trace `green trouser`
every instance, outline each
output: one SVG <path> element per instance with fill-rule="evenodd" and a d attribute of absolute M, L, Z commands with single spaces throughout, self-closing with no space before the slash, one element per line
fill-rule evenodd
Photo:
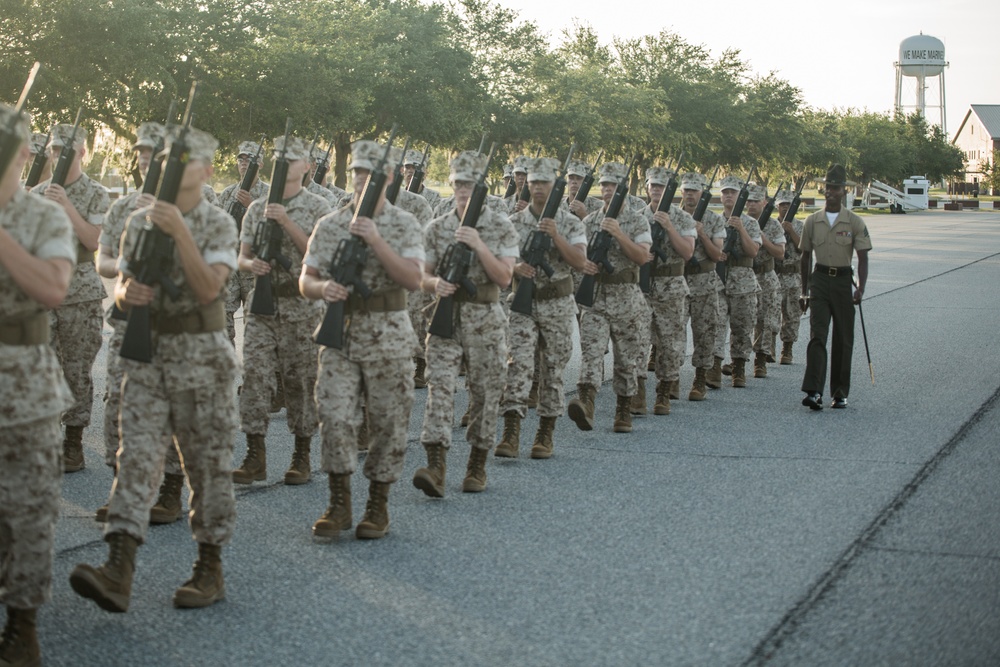
<path fill-rule="evenodd" d="M 806 354 L 806 367 L 801 391 L 822 393 L 827 369 L 827 341 L 831 318 L 833 322 L 833 334 L 830 352 L 830 395 L 834 398 L 847 398 L 849 393 L 854 333 L 855 312 L 853 302 L 852 278 L 850 272 L 835 276 L 815 271 L 810 279 L 810 323 L 811 333 Z"/>

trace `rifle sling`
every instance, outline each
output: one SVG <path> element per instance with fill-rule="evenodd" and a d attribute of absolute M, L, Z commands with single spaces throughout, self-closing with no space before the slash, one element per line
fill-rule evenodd
<path fill-rule="evenodd" d="M 0 345 L 30 346 L 46 344 L 50 343 L 50 329 L 49 316 L 47 312 L 32 315 L 16 321 L 0 321 Z"/>

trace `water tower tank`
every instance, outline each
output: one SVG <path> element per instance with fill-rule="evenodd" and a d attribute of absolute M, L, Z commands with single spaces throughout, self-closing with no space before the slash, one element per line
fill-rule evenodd
<path fill-rule="evenodd" d="M 904 76 L 917 77 L 925 76 L 932 77 L 940 75 L 946 65 L 945 56 L 945 48 L 942 41 L 932 36 L 920 34 L 903 39 L 899 48 L 899 66 Z"/>

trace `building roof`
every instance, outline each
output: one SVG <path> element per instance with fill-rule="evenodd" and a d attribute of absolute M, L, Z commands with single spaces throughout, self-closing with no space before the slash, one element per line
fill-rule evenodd
<path fill-rule="evenodd" d="M 975 113 L 993 140 L 1000 140 L 1000 104 L 991 105 L 981 104 L 973 104 L 967 113 L 958 131 L 951 142 L 955 143 L 965 127 L 971 114 Z"/>

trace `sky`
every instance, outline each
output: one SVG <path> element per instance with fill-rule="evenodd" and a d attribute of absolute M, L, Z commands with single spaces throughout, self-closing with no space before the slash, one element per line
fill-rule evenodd
<path fill-rule="evenodd" d="M 762 75 L 772 71 L 802 91 L 805 104 L 818 109 L 853 108 L 885 113 L 893 109 L 895 90 L 895 62 L 899 60 L 899 44 L 907 37 L 922 33 L 939 38 L 945 44 L 945 58 L 951 65 L 944 70 L 947 133 L 952 139 L 972 104 L 1000 104 L 1000 52 L 996 47 L 996 29 L 1000 22 L 1000 3 L 995 0 L 848 0 L 827 4 L 773 0 L 738 1 L 722 0 L 700 3 L 576 0 L 572 2 L 528 0 L 503 0 L 503 6 L 518 12 L 521 19 L 535 22 L 553 45 L 560 43 L 563 31 L 571 29 L 575 21 L 591 25 L 606 45 L 615 37 L 632 38 L 667 30 L 678 34 L 687 42 L 706 46 L 715 58 L 727 48 L 738 49 L 753 71 Z M 904 77 L 904 105 L 916 103 L 915 79 Z M 938 81 L 932 78 L 927 96 L 928 104 L 938 104 Z M 929 121 L 938 122 L 939 112 L 928 110 Z"/>

